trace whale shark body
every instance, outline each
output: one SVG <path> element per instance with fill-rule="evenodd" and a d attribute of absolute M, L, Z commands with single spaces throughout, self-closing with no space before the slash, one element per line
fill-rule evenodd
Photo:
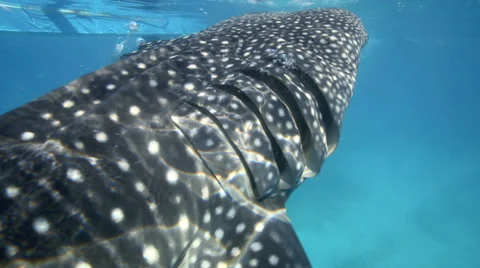
<path fill-rule="evenodd" d="M 285 210 L 285 203 L 290 193 L 306 179 L 317 175 L 324 161 L 336 148 L 345 111 L 353 93 L 360 53 L 368 38 L 360 20 L 350 12 L 340 9 L 317 9 L 297 12 L 254 13 L 228 19 L 198 33 L 181 38 L 142 44 L 139 49 L 113 64 L 84 76 L 0 117 L 0 265 L 8 267 L 73 267 L 77 268 L 110 267 L 311 267 L 309 261 L 293 229 Z"/>

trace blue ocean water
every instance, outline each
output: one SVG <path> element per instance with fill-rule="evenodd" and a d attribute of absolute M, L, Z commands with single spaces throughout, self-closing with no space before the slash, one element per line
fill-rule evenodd
<path fill-rule="evenodd" d="M 294 194 L 288 204 L 288 212 L 314 267 L 360 268 L 365 267 L 440 267 L 480 267 L 480 142 L 478 76 L 480 69 L 480 2 L 474 0 L 384 1 L 312 1 L 312 5 L 298 1 L 278 1 L 271 4 L 258 1 L 188 1 L 189 5 L 168 6 L 171 13 L 194 15 L 208 10 L 199 27 L 205 27 L 224 18 L 252 11 L 279 10 L 293 10 L 317 7 L 338 6 L 351 10 L 362 18 L 371 38 L 361 59 L 355 94 L 347 113 L 338 150 L 327 160 L 319 176 L 306 182 Z M 131 35 L 63 33 L 59 34 L 1 31 L 0 39 L 0 114 L 37 97 L 81 75 L 110 63 L 118 57 L 113 48 L 122 40 L 132 42 L 138 36 Z M 13 10 L 6 8 L 0 10 L 0 23 L 3 14 Z M 188 29 L 171 34 L 189 33 Z"/>

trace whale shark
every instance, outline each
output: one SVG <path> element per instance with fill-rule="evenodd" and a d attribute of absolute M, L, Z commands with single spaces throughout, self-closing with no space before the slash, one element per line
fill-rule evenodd
<path fill-rule="evenodd" d="M 116 62 L 79 78 L 1 116 L 0 125 L 0 267 L 73 267 L 77 268 L 140 267 L 190 267 L 211 268 L 234 267 L 312 267 L 286 212 L 285 203 L 292 192 L 307 179 L 318 175 L 324 162 L 336 150 L 345 113 L 353 93 L 362 49 L 368 41 L 368 35 L 360 19 L 350 11 L 333 8 L 285 12 L 252 13 L 224 20 L 200 32 L 178 38 L 145 43 Z"/>

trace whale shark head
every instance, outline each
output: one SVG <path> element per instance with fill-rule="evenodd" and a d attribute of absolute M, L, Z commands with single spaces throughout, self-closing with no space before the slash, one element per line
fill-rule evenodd
<path fill-rule="evenodd" d="M 317 9 L 296 12 L 254 13 L 228 19 L 198 33 L 180 38 L 142 44 L 139 49 L 111 65 L 84 76 L 0 117 L 0 264 L 9 267 L 74 267 L 79 268 L 108 267 L 311 267 L 285 211 L 285 200 L 304 179 L 318 175 L 324 161 L 337 147 L 344 115 L 353 93 L 360 52 L 369 37 L 357 16 L 343 9 Z"/>

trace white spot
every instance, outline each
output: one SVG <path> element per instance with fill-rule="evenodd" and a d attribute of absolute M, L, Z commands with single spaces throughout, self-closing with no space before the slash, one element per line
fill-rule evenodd
<path fill-rule="evenodd" d="M 67 178 L 74 182 L 78 182 L 76 183 L 83 181 L 83 177 L 81 173 L 78 169 L 74 169 L 72 168 L 67 170 Z"/>
<path fill-rule="evenodd" d="M 261 250 L 262 250 L 263 246 L 260 242 L 255 242 L 251 244 L 251 247 L 252 251 L 257 252 Z"/>
<path fill-rule="evenodd" d="M 237 225 L 236 228 L 236 233 L 240 233 L 244 231 L 246 227 L 245 223 L 241 223 Z"/>
<path fill-rule="evenodd" d="M 169 171 L 168 169 L 166 180 L 167 178 L 167 180 L 170 184 L 174 184 L 178 181 L 179 177 L 178 173 L 175 170 L 171 169 Z"/>
<path fill-rule="evenodd" d="M 257 267 L 258 265 L 258 260 L 256 259 L 251 259 L 249 263 L 250 266 L 253 267 Z"/>
<path fill-rule="evenodd" d="M 150 81 L 149 79 L 149 85 L 152 87 L 156 87 L 158 84 L 156 80 L 151 79 Z"/>
<path fill-rule="evenodd" d="M 75 266 L 75 268 L 90 268 L 92 267 L 89 263 L 81 261 L 82 262 L 78 262 Z"/>
<path fill-rule="evenodd" d="M 208 198 L 209 194 L 209 188 L 207 186 L 203 186 L 205 187 L 202 187 L 201 192 L 202 198 L 204 199 Z"/>
<path fill-rule="evenodd" d="M 125 76 L 129 74 L 129 72 L 125 70 L 121 70 L 121 74 Z"/>
<path fill-rule="evenodd" d="M 300 136 L 299 135 L 295 135 L 294 137 L 293 135 L 293 141 L 294 143 L 299 144 L 300 142 Z"/>
<path fill-rule="evenodd" d="M 145 69 L 146 67 L 147 66 L 143 63 L 138 63 L 137 66 L 139 69 Z"/>
<path fill-rule="evenodd" d="M 204 215 L 203 220 L 204 223 L 209 223 L 211 219 L 211 214 L 208 212 L 207 211 Z"/>
<path fill-rule="evenodd" d="M 273 122 L 273 117 L 270 113 L 266 113 L 266 118 L 268 122 Z"/>
<path fill-rule="evenodd" d="M 219 197 L 221 198 L 225 198 L 226 197 L 226 193 L 224 189 L 219 189 L 221 190 L 217 193 L 219 193 Z"/>
<path fill-rule="evenodd" d="M 219 262 L 217 265 L 217 268 L 228 268 L 228 267 L 227 263 L 223 262 Z"/>
<path fill-rule="evenodd" d="M 106 87 L 107 90 L 111 90 L 115 89 L 116 86 L 113 84 L 108 84 Z"/>
<path fill-rule="evenodd" d="M 35 137 L 35 133 L 27 131 L 28 132 L 23 132 L 21 135 L 21 140 L 26 141 L 33 139 Z"/>
<path fill-rule="evenodd" d="M 17 254 L 19 250 L 18 247 L 14 246 L 7 246 L 6 251 L 6 252 L 9 257 L 12 257 Z"/>
<path fill-rule="evenodd" d="M 191 261 L 189 262 L 193 264 L 197 262 L 197 256 L 193 255 L 195 256 L 191 256 L 189 261 Z"/>
<path fill-rule="evenodd" d="M 186 83 L 184 86 L 185 89 L 188 90 L 193 90 L 195 87 L 196 86 L 192 83 Z"/>
<path fill-rule="evenodd" d="M 109 119 L 115 122 L 118 122 L 119 118 L 117 114 L 116 113 L 113 113 L 109 114 Z"/>
<path fill-rule="evenodd" d="M 85 111 L 81 110 L 79 110 L 75 112 L 74 115 L 74 116 L 79 117 L 85 114 Z"/>
<path fill-rule="evenodd" d="M 138 116 L 139 115 L 141 111 L 139 107 L 137 106 L 131 106 L 129 109 L 129 113 L 134 116 Z"/>
<path fill-rule="evenodd" d="M 206 144 L 207 147 L 210 147 L 214 145 L 214 141 L 211 139 L 207 139 Z"/>
<path fill-rule="evenodd" d="M 65 101 L 62 103 L 62 105 L 63 107 L 68 109 L 69 108 L 73 107 L 75 104 L 73 101 L 69 100 Z"/>
<path fill-rule="evenodd" d="M 237 247 L 233 247 L 231 251 L 231 256 L 234 257 L 238 256 L 241 252 L 239 248 Z"/>
<path fill-rule="evenodd" d="M 217 229 L 214 234 L 216 238 L 220 240 L 221 239 L 222 239 L 224 235 L 224 231 L 221 229 Z"/>
<path fill-rule="evenodd" d="M 211 235 L 210 232 L 205 232 L 203 236 L 204 236 L 204 239 L 209 240 L 211 239 Z"/>
<path fill-rule="evenodd" d="M 196 238 L 192 243 L 192 247 L 194 248 L 198 248 L 200 246 L 201 242 L 202 241 L 198 238 Z"/>
<path fill-rule="evenodd" d="M 273 254 L 269 256 L 268 260 L 271 265 L 277 265 L 279 260 L 279 257 L 275 255 L 273 255 Z"/>
<path fill-rule="evenodd" d="M 124 159 L 123 158 L 117 161 L 117 165 L 121 170 L 125 172 L 129 171 L 130 167 L 129 163 Z"/>
<path fill-rule="evenodd" d="M 33 228 L 36 232 L 40 234 L 44 234 L 49 230 L 50 226 L 50 224 L 45 218 L 41 217 L 42 218 L 36 218 L 33 222 Z"/>
<path fill-rule="evenodd" d="M 81 93 L 85 94 L 89 94 L 90 93 L 90 89 L 86 88 L 83 88 L 79 91 L 81 91 Z"/>
<path fill-rule="evenodd" d="M 108 141 L 108 135 L 107 137 L 106 133 L 102 132 L 98 132 L 95 134 L 95 138 L 98 142 L 103 143 L 107 141 Z"/>
<path fill-rule="evenodd" d="M 156 154 L 158 154 L 160 150 L 160 146 L 158 142 L 154 140 L 149 142 L 147 148 L 149 153 L 153 155 Z"/>
<path fill-rule="evenodd" d="M 198 66 L 194 64 L 191 64 L 186 67 L 189 69 L 197 69 L 198 67 Z"/>
<path fill-rule="evenodd" d="M 178 225 L 179 225 L 180 230 L 185 231 L 188 229 L 189 225 L 189 220 L 187 216 L 183 215 L 180 218 Z"/>
<path fill-rule="evenodd" d="M 264 228 L 264 223 L 262 222 L 258 222 L 255 226 L 255 231 L 258 232 L 262 232 Z"/>
<path fill-rule="evenodd" d="M 219 206 L 215 208 L 215 213 L 216 215 L 220 215 L 223 211 L 223 207 Z"/>
<path fill-rule="evenodd" d="M 285 115 L 285 110 L 283 108 L 279 108 L 278 110 L 278 114 L 281 118 L 282 117 Z"/>
<path fill-rule="evenodd" d="M 227 219 L 231 220 L 232 219 L 235 217 L 236 211 L 234 208 L 230 208 L 227 213 L 226 215 Z"/>
<path fill-rule="evenodd" d="M 289 129 L 289 130 L 293 128 L 293 125 L 291 121 L 287 121 L 286 124 L 287 129 Z"/>
<path fill-rule="evenodd" d="M 136 182 L 135 185 L 136 190 L 139 192 L 144 192 L 145 188 L 146 188 L 144 184 L 141 182 Z"/>
<path fill-rule="evenodd" d="M 53 125 L 51 126 L 58 126 L 62 123 L 58 120 L 54 120 L 51 124 Z"/>
<path fill-rule="evenodd" d="M 302 163 L 301 162 L 297 162 L 296 167 L 297 170 L 301 170 L 302 168 Z"/>
<path fill-rule="evenodd" d="M 158 101 L 162 106 L 166 106 L 168 104 L 168 100 L 164 98 L 158 98 Z"/>
<path fill-rule="evenodd" d="M 257 147 L 260 147 L 262 144 L 261 140 L 258 138 L 257 137 L 254 141 L 254 145 Z"/>
<path fill-rule="evenodd" d="M 51 119 L 52 118 L 52 114 L 50 113 L 45 113 L 41 115 L 42 118 L 46 120 Z"/>
<path fill-rule="evenodd" d="M 7 197 L 10 198 L 14 198 L 18 196 L 20 192 L 20 189 L 18 187 L 12 186 L 7 186 L 5 192 Z"/>
<path fill-rule="evenodd" d="M 146 261 L 148 264 L 152 265 L 158 262 L 159 258 L 160 258 L 158 250 L 153 245 L 149 245 L 145 247 L 143 251 L 143 257 Z"/>
<path fill-rule="evenodd" d="M 200 268 L 209 268 L 211 267 L 211 263 L 209 261 L 205 260 L 204 259 L 201 263 L 201 264 Z"/>
<path fill-rule="evenodd" d="M 114 208 L 111 212 L 111 218 L 115 223 L 119 223 L 119 222 L 123 221 L 124 217 L 124 215 L 123 211 L 119 208 Z"/>
<path fill-rule="evenodd" d="M 84 149 L 84 145 L 83 143 L 79 141 L 75 141 L 74 144 L 74 146 L 78 149 L 82 150 Z"/>

